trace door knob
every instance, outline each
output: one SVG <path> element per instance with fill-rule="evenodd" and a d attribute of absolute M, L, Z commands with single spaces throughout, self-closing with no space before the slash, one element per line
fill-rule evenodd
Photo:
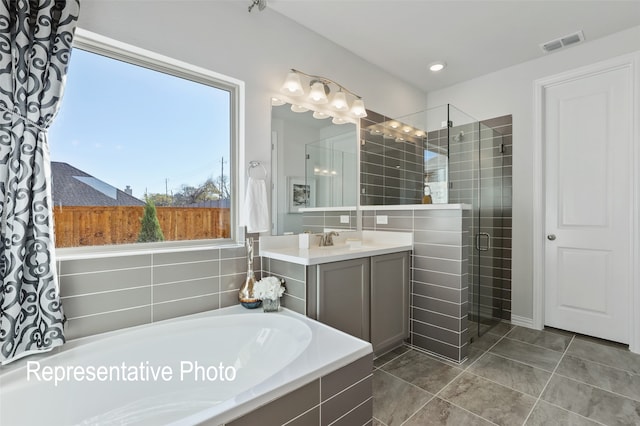
<path fill-rule="evenodd" d="M 556 239 L 556 235 L 554 234 L 549 234 L 548 236 L 547 234 L 547 239 L 551 241 L 554 241 Z"/>

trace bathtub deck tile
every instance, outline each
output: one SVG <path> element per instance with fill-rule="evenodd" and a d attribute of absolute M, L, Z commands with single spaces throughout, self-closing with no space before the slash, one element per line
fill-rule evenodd
<path fill-rule="evenodd" d="M 321 426 L 327 426 L 351 412 L 355 406 L 359 406 L 372 398 L 372 374 L 370 376 L 329 399 L 322 402 L 321 409 Z"/>
<path fill-rule="evenodd" d="M 316 407 L 311 410 L 297 418 L 285 424 L 285 426 L 318 426 L 320 422 L 320 407 Z"/>
<path fill-rule="evenodd" d="M 281 397 L 231 422 L 227 423 L 227 426 L 253 426 L 257 424 L 272 425 L 282 425 L 291 420 L 299 416 L 317 405 L 319 401 L 320 381 L 321 380 L 317 379 L 312 382 Z"/>
<path fill-rule="evenodd" d="M 321 378 L 321 384 L 322 400 L 326 400 L 334 395 L 366 377 L 372 373 L 373 369 L 372 353 L 355 361 Z"/>
<path fill-rule="evenodd" d="M 334 422 L 331 426 L 341 426 L 364 425 L 368 422 L 372 422 L 373 402 L 373 398 L 369 398 L 369 399 L 345 415 Z"/>

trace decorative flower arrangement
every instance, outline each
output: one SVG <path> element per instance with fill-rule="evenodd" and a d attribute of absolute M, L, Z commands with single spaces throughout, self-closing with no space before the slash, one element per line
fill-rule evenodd
<path fill-rule="evenodd" d="M 280 298 L 285 291 L 285 287 L 281 283 L 280 279 L 270 276 L 271 277 L 266 277 L 260 280 L 254 284 L 253 291 L 254 297 L 255 297 L 264 301 L 266 299 L 272 300 L 276 300 Z"/>

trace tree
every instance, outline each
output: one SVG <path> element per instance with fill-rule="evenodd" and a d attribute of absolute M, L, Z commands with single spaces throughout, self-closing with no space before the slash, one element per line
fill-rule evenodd
<path fill-rule="evenodd" d="M 153 202 L 154 205 L 159 207 L 170 206 L 173 204 L 173 196 L 171 195 L 162 194 L 158 193 L 150 194 L 145 195 L 145 200 Z"/>
<path fill-rule="evenodd" d="M 145 204 L 144 215 L 141 219 L 141 229 L 138 238 L 138 242 L 151 242 L 164 241 L 164 237 L 158 219 L 155 205 L 152 200 L 148 199 Z"/>
<path fill-rule="evenodd" d="M 182 185 L 181 190 L 174 194 L 174 205 L 183 206 L 194 204 L 200 202 L 220 199 L 220 190 L 211 177 L 197 187 L 185 185 Z"/>

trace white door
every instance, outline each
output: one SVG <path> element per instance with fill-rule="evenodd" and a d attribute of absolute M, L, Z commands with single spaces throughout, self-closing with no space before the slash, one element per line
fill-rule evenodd
<path fill-rule="evenodd" d="M 630 260 L 632 215 L 631 211 L 632 187 L 631 176 L 632 166 L 631 87 L 628 68 L 613 68 L 602 72 L 570 79 L 544 89 L 544 143 L 546 215 L 545 268 L 545 325 L 624 343 L 629 343 L 629 302 L 632 274 Z"/>

